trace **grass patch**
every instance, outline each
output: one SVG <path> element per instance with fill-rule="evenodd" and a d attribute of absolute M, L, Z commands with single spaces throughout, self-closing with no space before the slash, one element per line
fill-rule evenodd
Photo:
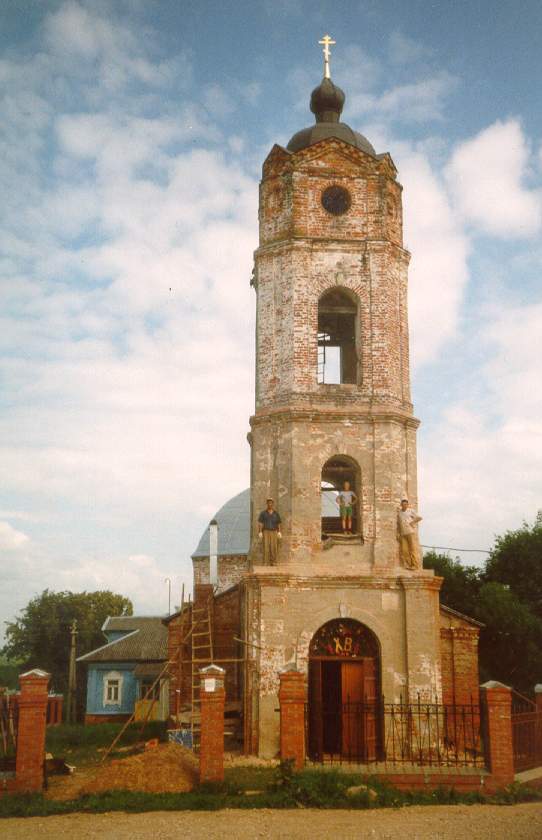
<path fill-rule="evenodd" d="M 284 809 L 306 807 L 327 809 L 340 808 L 360 809 L 390 807 L 406 807 L 412 805 L 498 804 L 505 805 L 542 800 L 542 791 L 515 783 L 491 797 L 477 793 L 461 794 L 450 788 L 438 788 L 432 791 L 402 792 L 377 778 L 345 773 L 335 770 L 306 770 L 294 774 L 290 763 L 285 762 L 278 768 L 245 767 L 229 768 L 226 772 L 224 782 L 219 784 L 205 784 L 188 793 L 151 793 L 118 791 L 82 796 L 69 802 L 45 799 L 41 794 L 7 795 L 0 797 L 0 817 L 19 817 L 42 816 L 80 812 L 101 813 L 113 811 L 131 812 L 204 810 L 211 811 L 227 808 L 251 809 L 260 808 Z M 347 794 L 347 789 L 359 785 L 359 791 L 353 796 Z"/>
<path fill-rule="evenodd" d="M 58 757 L 65 757 L 69 763 L 83 765 L 96 763 L 101 760 L 103 753 L 99 751 L 106 749 L 120 732 L 124 724 L 118 723 L 105 723 L 93 725 L 73 724 L 63 724 L 47 728 L 46 735 L 46 751 Z M 141 735 L 141 724 L 132 724 L 127 728 L 117 746 L 122 747 L 133 745 L 139 741 L 154 738 L 166 739 L 166 723 L 159 721 L 147 722 L 144 731 Z"/>

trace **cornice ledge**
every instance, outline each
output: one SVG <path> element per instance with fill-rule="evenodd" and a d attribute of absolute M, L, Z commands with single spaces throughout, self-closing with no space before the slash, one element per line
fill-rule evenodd
<path fill-rule="evenodd" d="M 417 575 L 412 577 L 402 576 L 399 577 L 400 583 L 404 590 L 425 589 L 433 590 L 438 592 L 440 589 L 443 582 L 443 578 L 423 575 Z"/>
<path fill-rule="evenodd" d="M 421 420 L 399 411 L 387 410 L 378 411 L 370 410 L 345 410 L 344 412 L 333 410 L 306 408 L 298 408 L 278 407 L 280 408 L 261 409 L 249 418 L 251 428 L 262 424 L 270 420 L 276 420 L 289 422 L 294 421 L 338 423 L 346 421 L 369 424 L 382 421 L 398 423 L 414 430 L 418 428 Z"/>
<path fill-rule="evenodd" d="M 359 246 L 360 251 L 364 251 L 372 246 L 378 246 L 382 249 L 389 247 L 401 254 L 408 265 L 412 254 L 406 249 L 391 240 L 385 239 L 369 239 L 365 237 L 334 238 L 328 237 L 314 237 L 293 235 L 286 238 L 277 239 L 259 246 L 253 253 L 255 259 L 260 255 L 285 248 L 295 248 L 309 251 L 313 249 L 315 244 L 323 243 L 337 250 L 341 248 L 350 249 L 354 246 Z"/>

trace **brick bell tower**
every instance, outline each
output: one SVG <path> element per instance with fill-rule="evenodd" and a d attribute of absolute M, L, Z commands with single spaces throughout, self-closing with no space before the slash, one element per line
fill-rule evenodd
<path fill-rule="evenodd" d="M 254 286 L 257 294 L 256 413 L 251 419 L 253 537 L 257 536 L 255 520 L 267 497 L 272 495 L 283 520 L 284 538 L 278 563 L 309 571 L 324 561 L 367 571 L 391 569 L 399 564 L 396 530 L 397 507 L 402 495 L 417 503 L 416 454 L 417 420 L 413 417 L 410 390 L 407 298 L 407 270 L 410 254 L 403 248 L 401 190 L 390 154 L 377 155 L 368 140 L 339 121 L 346 96 L 326 77 L 311 95 L 310 106 L 317 124 L 294 135 L 286 149 L 275 146 L 264 163 L 260 194 L 260 244 L 255 256 Z M 355 537 L 337 544 L 331 519 L 338 510 L 331 487 L 337 488 L 342 477 L 349 479 L 359 500 L 354 509 Z M 259 545 L 252 539 L 252 561 L 257 566 Z"/>
<path fill-rule="evenodd" d="M 275 145 L 264 162 L 259 205 L 260 234 L 253 279 L 257 302 L 256 337 L 256 408 L 251 424 L 251 534 L 247 573 L 241 582 L 243 636 L 250 644 L 244 688 L 245 745 L 249 751 L 274 756 L 278 743 L 277 696 L 280 670 L 289 662 L 307 674 L 310 752 L 320 753 L 326 738 L 321 709 L 334 696 L 385 697 L 392 702 L 405 695 L 438 699 L 441 695 L 438 578 L 423 568 L 404 568 L 397 538 L 397 511 L 404 495 L 417 507 L 416 429 L 410 392 L 407 286 L 408 252 L 403 248 L 401 192 L 390 154 L 377 154 L 367 139 L 340 120 L 346 96 L 330 79 L 327 55 L 324 77 L 309 99 L 316 124 L 294 134 L 286 148 Z M 282 537 L 276 565 L 264 567 L 256 519 L 271 496 L 282 518 Z M 343 533 L 336 496 L 347 480 L 357 497 L 352 513 L 352 533 Z M 329 664 L 332 645 L 336 646 L 338 667 Z"/>

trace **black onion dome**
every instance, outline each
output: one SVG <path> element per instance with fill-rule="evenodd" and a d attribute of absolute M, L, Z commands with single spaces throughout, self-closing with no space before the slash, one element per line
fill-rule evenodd
<path fill-rule="evenodd" d="M 340 117 L 345 101 L 345 93 L 329 79 L 324 78 L 318 87 L 312 91 L 310 102 L 310 109 L 315 115 L 315 125 L 305 128 L 293 135 L 286 148 L 291 152 L 296 152 L 327 138 L 335 137 L 373 156 L 377 155 L 374 148 L 364 136 L 350 128 L 347 124 L 340 122 Z"/>
<path fill-rule="evenodd" d="M 319 86 L 312 91 L 310 102 L 310 110 L 316 117 L 316 122 L 338 122 L 345 103 L 345 95 L 341 88 L 337 87 L 329 78 L 324 78 Z"/>

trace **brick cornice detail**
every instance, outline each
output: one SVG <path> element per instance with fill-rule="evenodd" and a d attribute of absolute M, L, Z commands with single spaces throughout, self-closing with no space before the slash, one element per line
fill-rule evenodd
<path fill-rule="evenodd" d="M 252 428 L 270 422 L 317 422 L 340 423 L 346 420 L 363 424 L 373 424 L 377 422 L 393 422 L 415 430 L 419 427 L 420 423 L 419 419 L 400 411 L 366 409 L 347 409 L 342 412 L 336 410 L 330 411 L 314 409 L 290 408 L 281 407 L 261 409 L 254 415 L 250 417 L 249 423 Z"/>
<path fill-rule="evenodd" d="M 314 250 L 315 245 L 331 250 L 344 250 L 350 254 L 353 248 L 358 248 L 361 254 L 370 250 L 374 252 L 391 250 L 395 256 L 400 257 L 408 266 L 412 254 L 406 249 L 389 239 L 370 239 L 362 237 L 335 238 L 331 236 L 326 237 L 289 236 L 285 238 L 278 238 L 259 246 L 254 252 L 255 259 L 271 253 L 279 252 L 283 250 L 291 251 L 293 249 L 310 253 Z M 365 281 L 370 283 L 370 278 L 366 277 Z"/>
<path fill-rule="evenodd" d="M 291 573 L 285 566 L 282 571 L 279 565 L 272 573 L 261 574 L 257 571 L 253 571 L 244 576 L 241 582 L 256 589 L 260 586 L 275 586 L 296 588 L 301 584 L 310 586 L 316 589 L 334 589 L 338 586 L 348 589 L 356 589 L 389 590 L 400 591 L 404 578 L 400 576 L 381 577 L 377 575 L 342 576 L 334 574 L 315 576 L 308 574 Z M 440 577 L 439 584 L 429 588 L 440 588 Z M 424 578 L 425 582 L 430 579 Z"/>
<path fill-rule="evenodd" d="M 399 578 L 401 586 L 406 590 L 421 589 L 430 589 L 438 592 L 440 590 L 443 580 L 441 577 L 430 577 L 420 576 L 404 577 L 402 576 Z"/>

